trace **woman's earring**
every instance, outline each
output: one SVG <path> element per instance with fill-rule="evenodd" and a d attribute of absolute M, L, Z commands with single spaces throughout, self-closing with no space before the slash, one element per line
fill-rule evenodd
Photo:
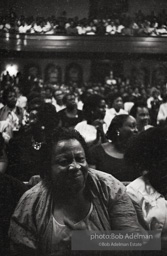
<path fill-rule="evenodd" d="M 120 136 L 120 131 L 117 131 L 117 136 Z"/>

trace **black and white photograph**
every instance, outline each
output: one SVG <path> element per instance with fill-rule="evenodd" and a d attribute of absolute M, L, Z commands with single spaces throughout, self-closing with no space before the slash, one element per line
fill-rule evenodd
<path fill-rule="evenodd" d="M 0 256 L 167 256 L 167 251 L 167 0 L 0 0 L 0 7 Z"/>

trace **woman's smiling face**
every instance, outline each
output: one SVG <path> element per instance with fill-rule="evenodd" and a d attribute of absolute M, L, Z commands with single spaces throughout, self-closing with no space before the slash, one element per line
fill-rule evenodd
<path fill-rule="evenodd" d="M 67 140 L 60 140 L 53 148 L 52 152 L 51 175 L 52 183 L 55 189 L 59 189 L 59 191 L 71 193 L 76 193 L 84 189 L 88 171 L 88 166 L 85 155 L 85 152 L 82 146 L 78 140 L 74 139 L 69 139 Z"/>

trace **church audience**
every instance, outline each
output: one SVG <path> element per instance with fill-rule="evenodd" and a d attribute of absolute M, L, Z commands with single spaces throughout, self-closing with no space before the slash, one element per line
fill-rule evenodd
<path fill-rule="evenodd" d="M 162 242 L 164 246 L 166 226 L 165 218 L 166 210 L 166 182 L 165 170 L 166 129 L 152 127 L 166 125 L 167 112 L 166 107 L 166 79 L 161 85 L 152 78 L 152 84 L 141 79 L 137 69 L 136 78 L 134 73 L 125 77 L 121 74 L 116 74 L 111 68 L 102 81 L 90 76 L 90 81 L 84 81 L 84 74 L 81 63 L 71 62 L 64 69 L 64 74 L 61 66 L 54 63 L 48 63 L 44 69 L 43 75 L 40 66 L 34 63 L 26 64 L 22 74 L 20 70 L 14 77 L 7 71 L 2 74 L 0 82 L 0 149 L 0 176 L 1 202 L 0 248 L 4 248 L 6 255 L 8 255 L 8 238 L 7 234 L 10 218 L 21 195 L 27 189 L 22 182 L 26 182 L 30 179 L 31 187 L 40 181 L 40 174 L 42 179 L 37 188 L 40 193 L 40 186 L 50 177 L 45 165 L 42 166 L 43 161 L 47 160 L 48 144 L 54 130 L 58 125 L 67 136 L 62 137 L 65 143 L 70 139 L 80 144 L 80 149 L 85 155 L 85 161 L 92 167 L 97 169 L 94 176 L 103 175 L 111 179 L 109 173 L 121 181 L 134 181 L 126 188 L 135 206 L 141 224 L 146 229 L 162 231 Z M 57 18 L 53 16 L 48 18 L 40 17 L 0 17 L 0 32 L 11 33 L 47 35 L 51 34 L 73 36 L 81 35 L 90 36 L 96 35 L 103 36 L 167 36 L 166 15 L 145 15 L 141 12 L 137 12 L 133 17 L 120 17 L 116 15 L 105 19 L 94 18 L 90 19 L 69 18 L 65 17 Z M 87 157 L 84 143 L 79 134 L 74 132 L 75 128 L 84 138 L 89 148 L 89 157 Z M 18 230 L 10 230 L 12 241 L 16 246 L 15 234 Z M 52 142 L 54 147 L 60 146 L 59 136 Z M 19 209 L 11 225 L 18 225 L 15 222 Z M 62 192 L 66 191 L 65 183 L 62 183 Z M 34 239 L 32 243 L 38 239 L 37 232 Z M 12 200 L 8 207 L 5 203 Z M 121 191 L 125 189 L 121 183 Z M 90 168 L 90 178 L 93 172 Z M 32 214 L 42 214 L 36 211 Z M 68 127 L 68 132 L 63 130 Z M 20 242 L 22 238 L 19 232 Z M 53 248 L 58 245 L 52 244 Z M 136 133 L 136 138 L 132 139 Z"/>
<path fill-rule="evenodd" d="M 158 14 L 152 16 L 152 13 L 148 14 L 144 14 L 140 9 L 138 12 L 132 15 L 127 12 L 126 14 L 116 13 L 111 13 L 110 17 L 106 18 L 87 18 L 79 19 L 78 17 L 72 18 L 50 16 L 52 17 L 32 17 L 34 16 L 28 17 L 23 16 L 18 17 L 17 15 L 12 16 L 2 15 L 0 18 L 0 31 L 6 33 L 34 34 L 57 35 L 65 35 L 69 36 L 84 35 L 93 35 L 124 36 L 153 36 L 151 37 L 160 36 L 167 36 L 167 29 L 166 22 L 167 14 L 163 10 Z"/>

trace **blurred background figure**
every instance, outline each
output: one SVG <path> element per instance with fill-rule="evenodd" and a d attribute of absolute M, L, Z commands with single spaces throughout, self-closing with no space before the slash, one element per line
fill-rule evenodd
<path fill-rule="evenodd" d="M 157 124 L 161 125 L 165 125 L 167 124 L 166 120 L 167 122 L 167 92 L 162 96 L 163 100 L 163 101 L 160 106 L 158 111 L 157 118 Z"/>
<path fill-rule="evenodd" d="M 166 240 L 167 240 L 167 177 L 167 128 L 155 127 L 157 128 L 151 128 L 141 133 L 133 140 L 131 142 L 125 154 L 125 160 L 128 166 L 131 166 L 135 172 L 138 171 L 138 178 L 132 182 L 127 186 L 127 191 L 131 198 L 136 204 L 136 209 L 138 213 L 143 219 L 147 224 L 148 230 L 155 230 L 160 232 L 161 239 L 162 243 L 162 248 L 167 248 Z"/>
<path fill-rule="evenodd" d="M 95 94 L 88 96 L 84 101 L 83 111 L 84 111 L 84 120 L 76 125 L 75 128 L 84 138 L 86 142 L 90 146 L 96 144 L 105 142 L 106 138 L 105 139 L 105 134 L 107 130 L 107 125 L 104 120 L 105 115 L 106 111 L 106 104 L 105 100 L 102 96 L 97 94 Z"/>
<path fill-rule="evenodd" d="M 63 102 L 63 98 L 65 95 L 65 94 L 62 89 L 57 89 L 53 91 L 52 99 L 52 103 L 55 107 L 57 112 L 58 112 L 66 107 Z"/>
<path fill-rule="evenodd" d="M 14 136 L 14 132 L 16 134 L 20 129 L 21 128 L 24 115 L 24 112 L 22 107 L 16 106 L 17 101 L 17 97 L 15 89 L 13 87 L 9 87 L 3 91 L 3 101 L 4 105 L 0 110 L 0 129 L 6 142 L 10 142 L 8 141 Z"/>
<path fill-rule="evenodd" d="M 162 102 L 162 97 L 161 99 L 160 91 L 154 87 L 151 90 L 151 94 L 149 98 L 147 100 L 147 106 L 149 110 L 150 116 L 150 121 L 151 125 L 156 126 L 157 124 L 157 118 L 160 106 Z"/>
<path fill-rule="evenodd" d="M 77 106 L 77 99 L 74 93 L 67 93 L 63 98 L 63 103 L 66 107 L 58 112 L 57 117 L 58 115 L 59 122 L 59 126 L 67 128 L 74 128 L 77 124 L 83 120 L 83 111 L 78 109 Z"/>
<path fill-rule="evenodd" d="M 135 118 L 137 123 L 137 127 L 139 132 L 146 130 L 152 127 L 149 123 L 150 123 L 150 118 L 149 111 L 147 107 L 147 104 L 143 102 L 136 102 L 131 109 L 129 114 Z"/>
<path fill-rule="evenodd" d="M 40 89 L 41 75 L 41 71 L 39 65 L 35 63 L 30 63 L 26 65 L 25 64 L 23 78 L 23 82 L 22 82 L 24 87 L 23 88 L 23 94 L 26 96 L 28 96 L 34 87 Z"/>
<path fill-rule="evenodd" d="M 7 173 L 16 178 L 22 181 L 27 181 L 34 175 L 39 175 L 41 171 L 42 166 L 41 165 L 41 155 L 45 149 L 45 146 L 53 131 L 58 124 L 56 112 L 55 108 L 52 104 L 48 103 L 43 103 L 41 100 L 34 99 L 29 102 L 29 119 L 26 125 L 22 131 L 19 136 L 11 140 L 8 146 L 8 171 Z"/>
<path fill-rule="evenodd" d="M 10 221 L 10 219 L 19 200 L 22 195 L 26 190 L 27 189 L 25 185 L 21 182 L 5 174 L 7 167 L 8 163 L 7 156 L 5 150 L 5 143 L 1 133 L 0 134 L 0 255 L 8 256 L 10 255 L 9 248 L 9 241 L 8 232 Z"/>
<path fill-rule="evenodd" d="M 124 105 L 122 95 L 119 93 L 110 93 L 107 97 L 108 108 L 107 108 L 106 112 L 105 121 L 108 125 L 108 127 L 114 117 L 117 115 L 124 114 L 128 114 L 124 109 Z"/>
<path fill-rule="evenodd" d="M 94 168 L 98 170 L 112 174 L 113 176 L 122 181 L 130 181 L 137 177 L 135 175 L 134 171 L 132 173 L 126 168 L 124 160 L 124 155 L 128 142 L 131 137 L 132 136 L 138 132 L 135 118 L 129 115 L 125 114 L 120 114 L 122 115 L 115 116 L 112 120 L 107 132 L 106 136 L 108 140 L 108 141 L 99 145 L 95 146 L 90 149 L 90 157 L 89 164 Z"/>

